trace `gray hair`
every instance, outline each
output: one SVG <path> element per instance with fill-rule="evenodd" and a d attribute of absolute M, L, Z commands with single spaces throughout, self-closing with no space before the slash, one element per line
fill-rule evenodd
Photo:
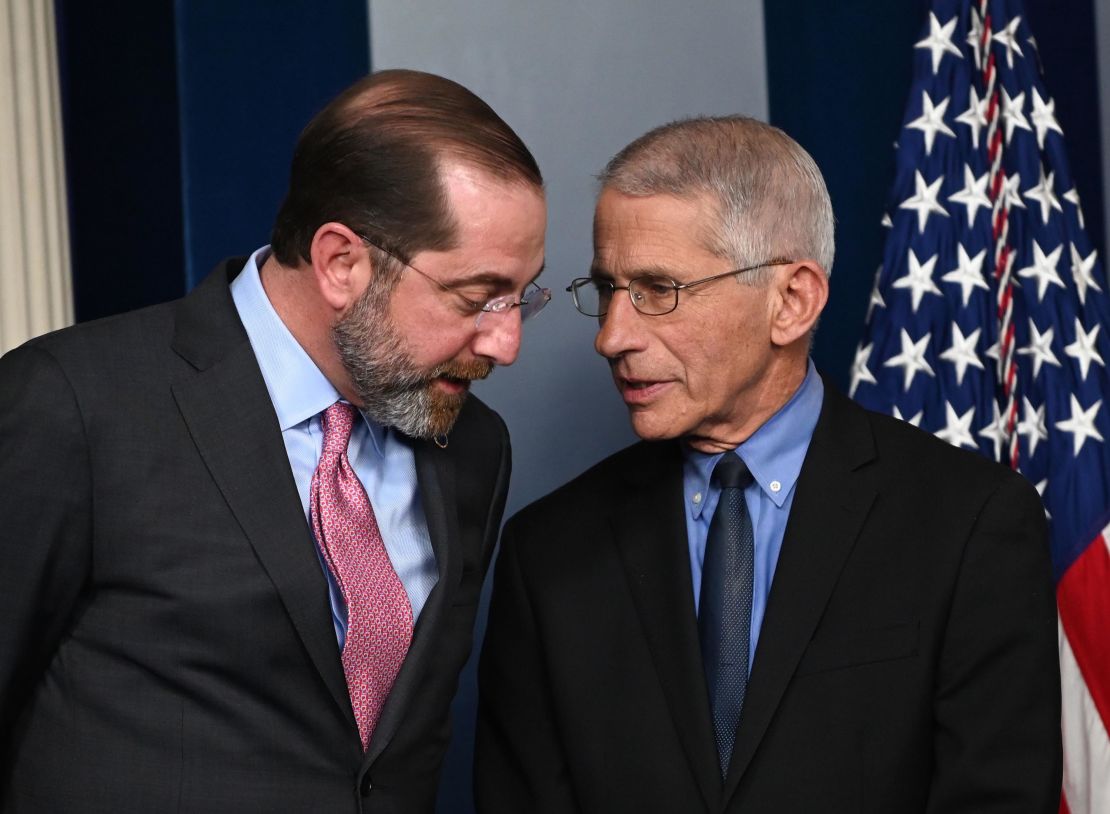
<path fill-rule="evenodd" d="M 776 259 L 788 260 L 814 259 L 828 275 L 834 259 L 834 221 L 831 203 L 823 177 L 812 157 L 782 130 L 748 117 L 737 116 L 703 117 L 672 122 L 654 129 L 625 147 L 608 164 L 599 177 L 602 188 L 637 197 L 665 194 L 684 199 L 707 198 L 717 209 L 716 223 L 707 224 L 708 250 L 743 267 Z M 758 286 L 770 279 L 770 268 L 737 278 Z"/>

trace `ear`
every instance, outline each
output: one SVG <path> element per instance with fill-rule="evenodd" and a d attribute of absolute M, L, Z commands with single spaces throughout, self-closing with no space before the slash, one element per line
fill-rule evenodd
<path fill-rule="evenodd" d="M 777 346 L 786 347 L 809 335 L 828 300 L 828 278 L 824 271 L 815 261 L 805 260 L 787 267 L 782 277 L 776 277 L 777 295 L 776 308 L 771 320 L 771 340 Z"/>
<path fill-rule="evenodd" d="M 339 222 L 329 222 L 320 226 L 314 234 L 310 247 L 310 256 L 313 278 L 324 302 L 337 312 L 345 311 L 364 291 L 372 273 L 370 257 L 365 244 L 353 230 Z"/>

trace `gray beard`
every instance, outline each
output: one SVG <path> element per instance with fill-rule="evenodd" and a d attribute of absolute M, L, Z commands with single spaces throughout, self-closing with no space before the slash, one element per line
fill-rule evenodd
<path fill-rule="evenodd" d="M 428 439 L 445 434 L 452 429 L 468 393 L 448 394 L 435 391 L 434 379 L 442 375 L 456 375 L 462 378 L 478 378 L 488 374 L 489 365 L 458 371 L 450 362 L 430 371 L 420 369 L 405 350 L 399 331 L 388 315 L 389 294 L 378 291 L 373 282 L 332 329 L 333 340 L 339 357 L 367 416 L 381 425 L 391 427 L 410 437 Z"/>

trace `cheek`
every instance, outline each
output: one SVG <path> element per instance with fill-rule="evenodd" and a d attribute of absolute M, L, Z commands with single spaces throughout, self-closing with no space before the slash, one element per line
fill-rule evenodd
<path fill-rule="evenodd" d="M 418 340 L 412 351 L 413 361 L 424 367 L 433 367 L 465 355 L 464 351 L 467 346 L 467 335 L 456 332 L 449 332 L 441 329 L 434 329 L 427 335 Z"/>

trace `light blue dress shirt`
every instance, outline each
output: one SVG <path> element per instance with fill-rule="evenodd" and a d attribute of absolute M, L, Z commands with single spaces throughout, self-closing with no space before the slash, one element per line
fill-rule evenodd
<path fill-rule="evenodd" d="M 754 479 L 744 493 L 754 532 L 754 581 L 749 650 L 749 673 L 754 660 L 759 635 L 795 491 L 796 482 L 814 430 L 823 400 L 823 384 L 811 360 L 803 382 L 790 400 L 749 438 L 735 450 L 747 466 Z M 695 608 L 699 608 L 703 561 L 709 527 L 720 496 L 720 489 L 711 485 L 712 470 L 724 453 L 706 454 L 684 447 L 684 500 Z"/>
<path fill-rule="evenodd" d="M 321 413 L 342 397 L 292 335 L 270 303 L 260 280 L 259 269 L 269 255 L 269 245 L 256 250 L 231 285 L 231 294 L 260 367 L 276 414 L 303 509 L 308 520 L 311 478 L 319 460 L 323 441 Z M 355 424 L 348 446 L 348 458 L 369 497 L 389 557 L 409 597 L 415 622 L 438 578 L 434 556 L 419 493 L 413 450 L 396 432 L 366 419 Z M 344 645 L 347 626 L 347 612 L 344 599 L 317 546 L 317 554 L 328 582 L 333 621 L 340 650 Z"/>

